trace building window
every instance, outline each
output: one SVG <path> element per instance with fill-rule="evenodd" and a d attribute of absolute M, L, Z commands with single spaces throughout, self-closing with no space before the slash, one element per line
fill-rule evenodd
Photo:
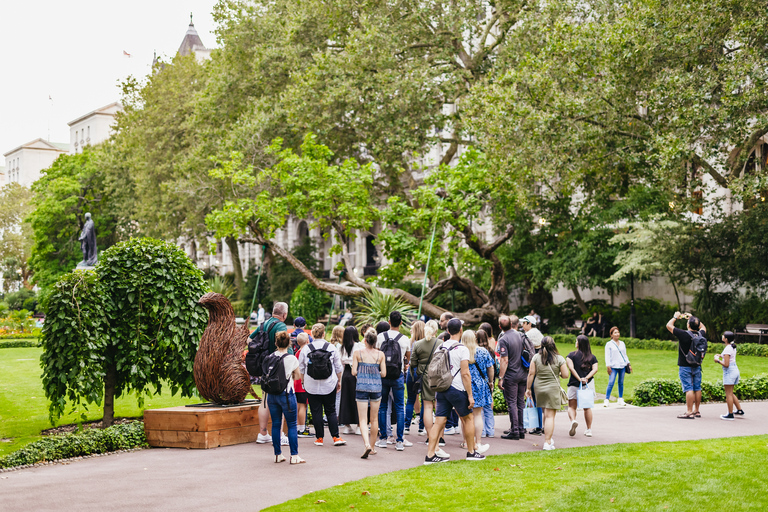
<path fill-rule="evenodd" d="M 86 140 L 89 141 L 90 141 L 90 126 L 87 126 L 87 136 Z"/>

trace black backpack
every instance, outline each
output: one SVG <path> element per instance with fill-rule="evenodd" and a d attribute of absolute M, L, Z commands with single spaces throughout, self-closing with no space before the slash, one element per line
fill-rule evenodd
<path fill-rule="evenodd" d="M 248 346 L 248 352 L 245 359 L 246 368 L 249 374 L 253 377 L 260 377 L 264 375 L 263 364 L 270 351 L 269 346 L 270 342 L 269 335 L 277 326 L 278 322 L 276 320 L 268 332 L 265 329 L 266 322 L 249 337 Z"/>
<path fill-rule="evenodd" d="M 288 383 L 288 379 L 285 372 L 284 359 L 288 354 L 280 356 L 273 353 L 265 358 L 263 364 L 263 376 L 261 386 L 263 392 L 269 394 L 277 395 L 281 394 L 287 390 Z"/>
<path fill-rule="evenodd" d="M 689 350 L 685 355 L 685 358 L 688 363 L 692 365 L 700 366 L 706 353 L 708 347 L 706 338 L 695 332 L 691 332 L 691 342 Z"/>
<path fill-rule="evenodd" d="M 403 358 L 398 340 L 404 336 L 400 333 L 393 339 L 389 338 L 388 332 L 383 332 L 384 340 L 382 343 L 380 350 L 384 353 L 386 362 L 386 374 L 384 378 L 389 379 L 398 379 L 402 373 Z"/>
<path fill-rule="evenodd" d="M 324 380 L 330 377 L 333 373 L 332 354 L 328 349 L 329 343 L 325 342 L 322 348 L 318 349 L 311 343 L 309 345 L 310 352 L 308 355 L 308 360 L 306 372 L 309 376 L 316 380 Z"/>
<path fill-rule="evenodd" d="M 532 343 L 525 333 L 522 333 L 523 347 L 521 353 L 521 363 L 524 368 L 529 369 L 532 358 L 535 353 Z"/>

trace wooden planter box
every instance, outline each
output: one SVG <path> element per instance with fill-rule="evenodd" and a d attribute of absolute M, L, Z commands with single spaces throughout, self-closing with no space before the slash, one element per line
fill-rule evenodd
<path fill-rule="evenodd" d="M 147 410 L 144 413 L 145 432 L 149 445 L 155 447 L 164 447 L 206 449 L 256 441 L 259 431 L 258 404 L 248 404 L 234 407 L 176 407 Z"/>

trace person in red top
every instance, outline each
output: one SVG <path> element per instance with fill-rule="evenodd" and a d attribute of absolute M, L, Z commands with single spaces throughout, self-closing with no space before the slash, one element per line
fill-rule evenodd
<path fill-rule="evenodd" d="M 307 411 L 308 397 L 300 378 L 294 381 L 294 390 L 296 397 L 298 410 L 297 419 L 297 428 L 299 437 L 311 437 L 311 433 L 306 425 L 306 415 Z M 298 334 L 296 339 L 299 350 L 299 353 L 309 342 L 309 336 L 303 332 Z"/>

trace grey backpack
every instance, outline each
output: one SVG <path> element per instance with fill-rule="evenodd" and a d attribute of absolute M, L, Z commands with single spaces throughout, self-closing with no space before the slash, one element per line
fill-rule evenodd
<path fill-rule="evenodd" d="M 426 373 L 426 382 L 430 389 L 436 392 L 445 392 L 450 388 L 454 377 L 460 370 L 460 369 L 453 375 L 450 368 L 450 361 L 449 352 L 461 344 L 457 343 L 449 349 L 441 346 L 436 350 L 428 367 Z"/>

